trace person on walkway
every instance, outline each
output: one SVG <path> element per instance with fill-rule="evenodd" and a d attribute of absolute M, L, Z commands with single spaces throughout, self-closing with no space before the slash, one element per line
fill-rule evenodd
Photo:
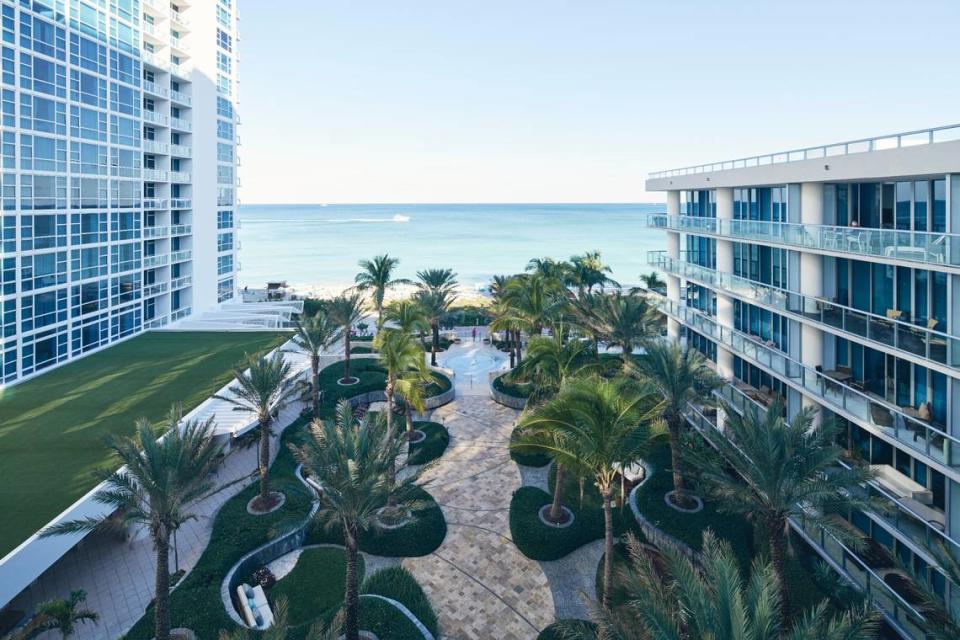
<path fill-rule="evenodd" d="M 475 326 L 472 330 L 472 340 L 475 344 L 477 340 L 477 330 Z"/>

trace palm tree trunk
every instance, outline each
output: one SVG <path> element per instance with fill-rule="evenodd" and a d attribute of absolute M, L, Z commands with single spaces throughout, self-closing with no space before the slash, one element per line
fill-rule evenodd
<path fill-rule="evenodd" d="M 786 582 L 786 550 L 785 525 L 781 523 L 774 523 L 768 530 L 771 562 L 777 577 L 781 600 L 781 609 L 786 628 L 791 618 L 791 611 Z"/>
<path fill-rule="evenodd" d="M 516 350 L 517 354 L 516 361 L 517 366 L 520 366 L 522 362 L 522 334 L 520 330 L 515 331 L 516 346 Z"/>
<path fill-rule="evenodd" d="M 516 354 L 512 338 L 512 331 L 507 331 L 504 336 L 508 347 L 510 360 L 510 368 L 513 369 L 516 365 L 515 361 L 516 357 Z"/>
<path fill-rule="evenodd" d="M 437 366 L 437 362 L 436 355 L 439 348 L 439 321 L 431 324 L 432 334 L 431 359 L 431 366 Z"/>
<path fill-rule="evenodd" d="M 555 463 L 556 470 L 555 479 L 553 500 L 549 514 L 550 521 L 557 524 L 563 521 L 562 503 L 562 476 L 563 468 L 561 464 Z"/>
<path fill-rule="evenodd" d="M 356 534 L 356 528 L 351 525 L 345 525 L 346 568 L 344 604 L 346 613 L 345 620 L 345 640 L 359 640 L 359 605 L 357 559 L 358 554 Z"/>
<path fill-rule="evenodd" d="M 684 477 L 682 470 L 682 464 L 680 450 L 680 431 L 675 419 L 669 421 L 669 430 L 671 454 L 671 461 L 674 489 L 674 495 L 677 505 L 683 507 L 686 503 L 686 489 Z"/>
<path fill-rule="evenodd" d="M 351 347 L 350 332 L 350 327 L 348 326 L 345 333 L 345 344 L 344 375 L 343 379 L 347 383 L 350 379 L 350 351 Z"/>
<path fill-rule="evenodd" d="M 156 536 L 155 543 L 156 557 L 155 594 L 154 608 L 155 626 L 155 640 L 169 640 L 170 624 L 169 595 L 169 584 L 170 580 L 169 567 L 169 534 L 165 531 L 161 531 Z"/>
<path fill-rule="evenodd" d="M 261 418 L 259 452 L 260 494 L 260 504 L 261 508 L 266 508 L 269 497 L 269 479 L 268 475 L 270 459 L 270 419 L 269 414 Z"/>
<path fill-rule="evenodd" d="M 579 505 L 581 510 L 583 508 L 583 504 L 585 489 L 585 477 L 580 475 L 579 480 Z"/>
<path fill-rule="evenodd" d="M 604 611 L 609 609 L 610 594 L 612 587 L 612 565 L 614 548 L 613 537 L 613 527 L 611 497 L 611 489 L 605 488 L 601 492 L 604 517 L 605 539 L 604 546 L 605 552 L 604 556 L 602 604 Z"/>
<path fill-rule="evenodd" d="M 408 402 L 405 408 L 405 414 L 406 430 L 408 439 L 412 439 L 414 435 L 413 422 L 412 411 Z"/>
<path fill-rule="evenodd" d="M 319 382 L 318 378 L 319 370 L 319 355 L 313 355 L 311 358 L 311 390 L 313 410 L 314 417 L 319 418 Z"/>

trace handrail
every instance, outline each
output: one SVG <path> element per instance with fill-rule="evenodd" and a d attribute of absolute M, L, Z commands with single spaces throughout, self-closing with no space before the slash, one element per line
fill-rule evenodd
<path fill-rule="evenodd" d="M 932 144 L 960 139 L 960 124 L 952 124 L 936 127 L 909 131 L 783 151 L 731 160 L 709 163 L 650 173 L 648 178 L 656 179 L 705 173 L 724 170 L 754 167 L 867 152 L 927 144 Z M 944 139 L 938 139 L 940 132 L 950 131 L 955 137 Z"/>
<path fill-rule="evenodd" d="M 901 260 L 939 267 L 960 268 L 960 234 L 944 232 L 928 232 L 875 228 L 734 219 L 722 219 L 680 215 L 646 214 L 646 227 L 672 231 L 723 236 L 753 242 L 759 241 L 827 252 L 846 253 L 869 258 L 878 257 L 887 260 Z"/>
<path fill-rule="evenodd" d="M 681 259 L 671 258 L 663 251 L 648 251 L 646 263 L 669 273 L 704 283 L 711 287 L 721 289 L 749 302 L 763 305 L 799 318 L 806 322 L 815 322 L 843 333 L 857 336 L 884 347 L 945 365 L 952 368 L 960 368 L 957 358 L 960 354 L 960 339 L 950 334 L 905 321 L 844 305 L 823 298 L 802 294 L 691 263 Z M 903 344 L 912 336 L 923 344 L 922 354 Z M 852 322 L 860 322 L 865 326 L 862 332 L 851 328 Z M 839 324 L 826 318 L 829 312 L 839 315 Z M 932 349 L 937 341 L 944 343 L 942 352 Z M 876 336 L 877 331 L 882 331 L 888 335 Z"/>
<path fill-rule="evenodd" d="M 802 364 L 781 351 L 763 344 L 758 338 L 719 324 L 715 319 L 691 307 L 678 303 L 658 294 L 650 293 L 663 313 L 682 319 L 683 323 L 725 345 L 742 357 L 758 364 L 784 378 L 790 384 L 816 396 L 823 403 L 873 426 L 877 429 L 891 429 L 898 442 L 950 467 L 960 467 L 960 458 L 955 460 L 955 452 L 960 452 L 960 440 L 933 425 L 908 416 L 900 407 L 878 396 L 874 398 L 867 394 Z M 913 432 L 932 432 L 933 436 L 941 439 L 943 448 L 941 454 L 931 450 L 930 437 L 922 438 L 926 448 L 920 448 L 913 438 L 899 436 L 902 430 Z M 874 406 L 889 413 L 892 424 L 889 428 L 878 424 L 872 411 Z M 855 402 L 862 403 L 863 415 L 858 415 L 856 407 L 850 405 Z M 833 398 L 828 391 L 840 392 L 840 400 Z"/>

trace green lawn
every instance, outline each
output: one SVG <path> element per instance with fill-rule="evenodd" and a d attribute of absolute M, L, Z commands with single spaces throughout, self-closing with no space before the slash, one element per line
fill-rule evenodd
<path fill-rule="evenodd" d="M 163 419 L 175 401 L 182 401 L 185 412 L 194 408 L 231 379 L 231 367 L 241 361 L 245 353 L 265 352 L 290 336 L 273 332 L 160 332 L 152 332 L 112 347 L 0 392 L 0 514 L 0 554 L 1 558 L 96 485 L 95 470 L 111 465 L 103 440 L 109 434 L 130 434 L 136 417 L 146 417 L 157 423 Z"/>

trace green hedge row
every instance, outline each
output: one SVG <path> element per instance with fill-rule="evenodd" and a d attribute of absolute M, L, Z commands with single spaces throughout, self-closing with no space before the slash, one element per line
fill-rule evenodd
<path fill-rule="evenodd" d="M 424 591 L 407 569 L 398 566 L 380 570 L 371 575 L 363 582 L 362 593 L 380 595 L 400 602 L 409 609 L 420 622 L 436 637 L 438 636 L 438 625 L 436 615 Z"/>
<path fill-rule="evenodd" d="M 530 452 L 515 450 L 512 445 L 516 443 L 518 439 L 518 431 L 515 429 L 511 435 L 510 441 L 511 445 L 510 454 L 511 459 L 518 464 L 524 466 L 540 468 L 548 465 L 551 461 L 551 457 L 547 454 L 536 452 Z"/>
<path fill-rule="evenodd" d="M 439 423 L 426 421 L 414 422 L 414 428 L 423 431 L 427 436 L 422 442 L 409 444 L 408 465 L 423 465 L 442 456 L 448 445 L 450 437 L 446 428 Z"/>

